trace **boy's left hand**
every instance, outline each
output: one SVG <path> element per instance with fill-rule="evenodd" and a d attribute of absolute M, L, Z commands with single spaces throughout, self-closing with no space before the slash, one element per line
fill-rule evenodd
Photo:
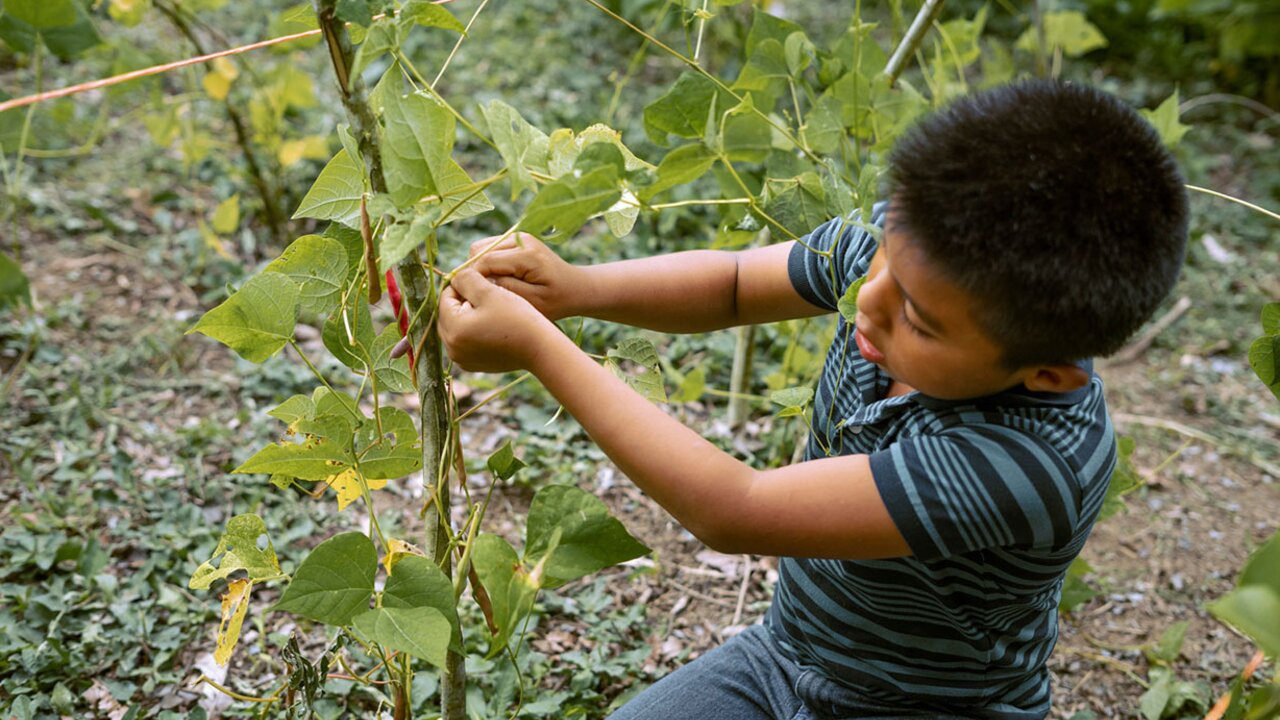
<path fill-rule="evenodd" d="M 552 323 L 522 297 L 493 283 L 474 270 L 468 269 L 458 273 L 441 295 L 438 325 L 439 332 L 449 357 L 464 369 L 481 372 L 503 372 L 531 367 L 547 331 L 558 332 Z"/>

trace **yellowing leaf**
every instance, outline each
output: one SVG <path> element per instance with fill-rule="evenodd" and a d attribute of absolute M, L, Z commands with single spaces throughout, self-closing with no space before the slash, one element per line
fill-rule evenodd
<path fill-rule="evenodd" d="M 1140 109 L 1139 113 L 1155 127 L 1163 143 L 1170 148 L 1176 147 L 1184 135 L 1190 130 L 1191 126 L 1181 123 L 1179 117 L 1179 92 L 1176 88 L 1174 92 L 1167 98 L 1154 110 Z"/>
<path fill-rule="evenodd" d="M 353 468 L 349 468 L 341 473 L 329 477 L 326 481 L 337 495 L 338 506 L 340 511 L 362 495 L 362 481 Z M 367 485 L 370 490 L 382 489 L 387 484 L 385 479 L 367 481 Z"/>
<path fill-rule="evenodd" d="M 291 140 L 282 143 L 277 153 L 278 160 L 282 166 L 287 168 L 305 159 L 312 159 L 323 160 L 329 157 L 329 151 L 327 137 L 315 135 L 299 139 Z"/>
<path fill-rule="evenodd" d="M 221 101 L 226 99 L 232 84 L 240 73 L 234 64 L 226 58 L 217 58 L 211 63 L 208 71 L 203 78 L 202 83 L 206 92 L 211 98 Z"/>
<path fill-rule="evenodd" d="M 222 595 L 221 618 L 217 634 L 217 645 L 215 651 L 215 660 L 218 665 L 225 667 L 239 638 L 243 621 L 249 606 L 249 599 L 252 582 L 246 579 L 237 579 L 229 583 L 227 592 Z"/>
<path fill-rule="evenodd" d="M 113 20 L 128 27 L 133 27 L 139 23 L 151 5 L 151 0 L 111 0 L 107 11 Z"/>
<path fill-rule="evenodd" d="M 221 101 L 226 99 L 229 93 L 231 82 L 223 76 L 210 72 L 205 75 L 202 81 L 203 87 L 210 98 Z"/>
<path fill-rule="evenodd" d="M 238 193 L 228 198 L 217 206 L 211 220 L 213 229 L 220 234 L 229 234 L 235 231 L 239 223 L 240 215 L 239 203 L 240 197 Z"/>
<path fill-rule="evenodd" d="M 391 537 L 388 541 L 388 551 L 383 560 L 383 564 L 388 574 L 391 574 L 397 561 L 406 556 L 411 556 L 426 557 L 425 552 L 420 548 L 410 543 Z M 381 483 L 386 484 L 384 479 Z"/>
<path fill-rule="evenodd" d="M 201 219 L 197 219 L 197 225 L 206 246 L 208 248 L 224 259 L 231 260 L 236 259 L 230 253 L 221 239 L 205 221 Z"/>
<path fill-rule="evenodd" d="M 1060 47 L 1068 57 L 1078 57 L 1093 50 L 1108 46 L 1108 41 L 1098 28 L 1089 22 L 1084 14 L 1076 10 L 1047 12 L 1043 18 L 1045 43 L 1050 48 Z M 1020 49 L 1033 52 L 1039 47 L 1039 33 L 1035 27 L 1030 27 L 1017 39 L 1016 46 Z"/>

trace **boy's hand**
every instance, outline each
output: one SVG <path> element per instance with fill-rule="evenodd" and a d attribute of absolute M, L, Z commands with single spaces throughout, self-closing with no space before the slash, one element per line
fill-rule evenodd
<path fill-rule="evenodd" d="M 486 279 L 472 268 L 458 273 L 441 295 L 438 328 L 449 357 L 464 369 L 482 372 L 502 372 L 532 367 L 546 332 L 559 331 L 526 300 Z"/>
<path fill-rule="evenodd" d="M 528 234 L 520 233 L 504 240 L 475 263 L 474 268 L 494 283 L 526 299 L 543 314 L 553 320 L 580 314 L 587 291 L 586 270 L 567 263 L 540 241 Z M 470 256 L 475 257 L 491 246 L 498 238 L 490 237 L 473 242 L 470 248 Z"/>

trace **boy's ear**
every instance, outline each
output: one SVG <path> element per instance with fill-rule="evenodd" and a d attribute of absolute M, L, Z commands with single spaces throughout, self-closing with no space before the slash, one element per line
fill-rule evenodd
<path fill-rule="evenodd" d="M 1024 385 L 1028 390 L 1041 392 L 1062 393 L 1068 392 L 1084 386 L 1090 381 L 1090 373 L 1074 364 L 1054 364 L 1041 366 L 1032 369 L 1029 375 L 1024 381 Z"/>

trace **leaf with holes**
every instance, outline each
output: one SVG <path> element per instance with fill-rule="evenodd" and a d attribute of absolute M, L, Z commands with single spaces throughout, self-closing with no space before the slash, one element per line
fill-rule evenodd
<path fill-rule="evenodd" d="M 263 272 L 249 280 L 226 301 L 207 312 L 186 334 L 199 332 L 226 345 L 250 362 L 261 363 L 281 350 L 292 338 L 295 325 L 299 299 L 299 289 L 289 278 L 274 272 Z"/>
<path fill-rule="evenodd" d="M 243 621 L 248 609 L 252 581 L 245 579 L 238 579 L 229 583 L 227 592 L 222 595 L 221 616 L 219 627 L 216 635 L 215 662 L 221 666 L 226 666 L 239 638 Z"/>
<path fill-rule="evenodd" d="M 513 200 L 526 189 L 536 191 L 537 185 L 530 171 L 547 173 L 548 136 L 525 120 L 516 109 L 498 100 L 494 100 L 481 107 L 494 142 L 507 167 L 511 181 Z"/>
<path fill-rule="evenodd" d="M 226 578 L 236 571 L 244 570 L 249 580 L 255 580 L 277 576 L 282 572 L 276 554 L 267 534 L 265 523 L 256 514 L 241 514 L 228 520 L 218 545 L 210 559 L 199 566 L 189 581 L 188 587 L 192 589 L 208 589 L 213 582 Z"/>
<path fill-rule="evenodd" d="M 305 235 L 292 242 L 281 255 L 266 267 L 265 271 L 278 273 L 293 280 L 299 290 L 299 304 L 303 311 L 314 316 L 325 317 L 337 307 L 348 273 L 348 262 L 345 248 L 338 240 L 316 235 Z"/>
<path fill-rule="evenodd" d="M 378 335 L 372 346 L 373 368 L 380 391 L 388 391 L 396 393 L 405 393 L 412 392 L 414 387 L 407 355 L 392 359 L 389 355 L 401 338 L 398 327 L 394 324 L 388 324 Z"/>
<path fill-rule="evenodd" d="M 398 408 L 384 406 L 378 409 L 379 422 L 369 418 L 357 431 L 355 437 L 355 451 L 360 460 L 360 468 L 368 480 L 391 479 L 402 477 L 422 468 L 422 449 L 419 435 L 412 419 L 407 412 Z"/>
<path fill-rule="evenodd" d="M 628 338 L 609 350 L 605 362 L 606 366 L 628 385 L 652 402 L 666 402 L 667 398 L 660 368 L 660 362 L 656 349 L 651 342 L 643 338 Z M 623 360 L 636 365 L 634 373 L 623 366 Z"/>
<path fill-rule="evenodd" d="M 366 608 L 374 589 L 374 579 L 377 567 L 377 553 L 369 537 L 357 532 L 349 532 L 336 535 L 317 546 L 302 562 L 279 601 L 269 609 L 287 611 L 328 625 L 343 626 Z"/>
<path fill-rule="evenodd" d="M 621 196 L 617 168 L 609 165 L 601 165 L 577 178 L 569 174 L 543 187 L 528 207 L 518 229 L 535 235 L 544 240 L 553 241 L 562 240 L 575 232 L 592 216 L 613 206 Z"/>

